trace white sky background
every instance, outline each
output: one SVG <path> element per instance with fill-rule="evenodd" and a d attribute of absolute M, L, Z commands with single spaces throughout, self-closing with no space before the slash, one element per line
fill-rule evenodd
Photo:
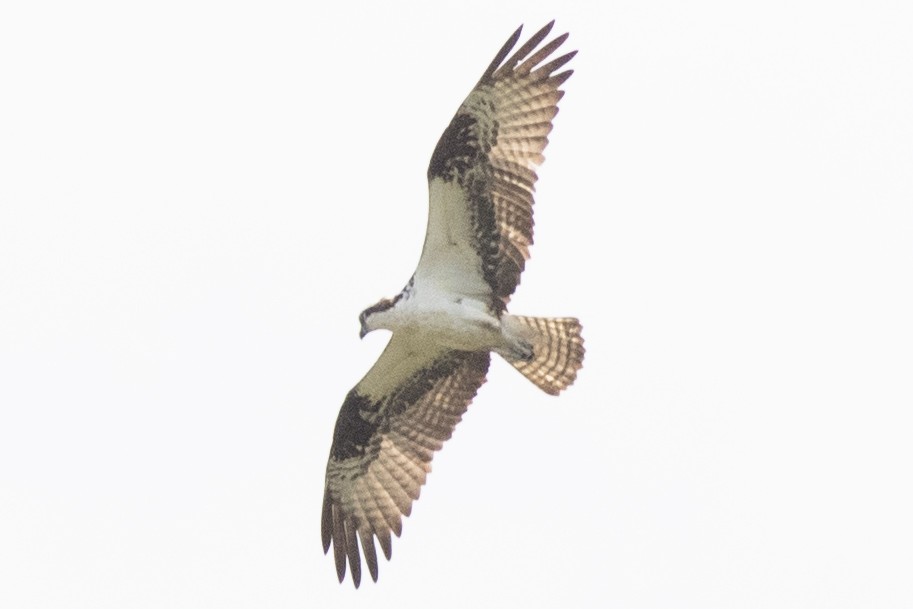
<path fill-rule="evenodd" d="M 605 2 L 598 5 L 536 2 L 382 3 L 315 8 L 299 3 L 191 2 L 5 3 L 0 11 L 0 595 L 2 607 L 419 607 L 853 607 L 909 607 L 913 602 L 913 500 L 911 496 L 913 369 L 913 7 L 901 2 Z M 581 317 L 588 356 L 577 384 L 557 400 L 544 395 L 500 360 L 444 451 L 376 584 L 340 585 L 318 539 L 324 469 L 338 408 L 388 340 L 381 331 L 360 342 L 356 315 L 379 298 L 397 293 L 415 268 L 425 230 L 427 162 L 441 131 L 500 46 L 521 22 L 529 35 L 553 17 L 579 51 L 539 178 L 534 255 L 510 309 L 517 313 Z"/>

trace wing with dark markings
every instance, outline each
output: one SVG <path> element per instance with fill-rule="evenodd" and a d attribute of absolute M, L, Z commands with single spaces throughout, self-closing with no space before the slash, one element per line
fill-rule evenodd
<path fill-rule="evenodd" d="M 347 563 L 355 586 L 359 586 L 361 574 L 359 542 L 372 579 L 377 581 L 378 567 L 375 546 L 375 538 L 389 561 L 391 554 L 391 533 L 400 536 L 402 516 L 408 516 L 430 469 L 433 455 L 450 436 L 486 377 L 490 356 L 487 352 L 465 352 L 430 348 L 422 336 L 403 337 L 395 335 L 373 368 L 349 393 L 338 416 L 327 469 L 322 519 L 322 540 L 325 553 L 333 545 L 337 572 L 340 582 L 344 579 Z"/>
<path fill-rule="evenodd" d="M 423 287 L 429 285 L 449 293 L 486 293 L 494 312 L 502 312 L 518 284 L 533 241 L 533 197 L 537 168 L 545 160 L 543 155 L 563 91 L 558 88 L 572 75 L 572 70 L 559 71 L 577 52 L 550 58 L 568 37 L 564 34 L 539 47 L 551 30 L 554 21 L 545 26 L 508 57 L 521 36 L 519 28 L 501 49 L 442 135 L 432 155 L 428 170 L 430 202 L 429 220 L 423 252 L 415 275 L 416 286 Z"/>
<path fill-rule="evenodd" d="M 442 135 L 429 163 L 429 220 L 422 255 L 412 280 L 416 289 L 471 295 L 489 303 L 492 312 L 502 313 L 519 282 L 533 239 L 533 191 L 562 90 L 558 89 L 573 71 L 559 71 L 576 52 L 550 58 L 567 38 L 567 33 L 543 44 L 553 25 L 549 23 L 511 54 L 521 35 L 519 28 L 503 46 Z M 375 540 L 389 560 L 391 553 L 391 534 L 400 536 L 403 516 L 408 516 L 426 478 L 433 455 L 451 435 L 486 376 L 491 354 L 438 348 L 423 335 L 398 332 L 368 374 L 349 393 L 338 415 L 326 476 L 322 521 L 322 539 L 325 553 L 333 546 L 338 578 L 342 581 L 348 566 L 356 587 L 360 584 L 362 555 L 374 580 L 378 574 Z"/>

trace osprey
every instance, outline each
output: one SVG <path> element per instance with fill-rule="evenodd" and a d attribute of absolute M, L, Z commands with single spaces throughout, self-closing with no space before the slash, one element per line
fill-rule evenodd
<path fill-rule="evenodd" d="M 333 544 L 337 576 L 342 583 L 348 562 L 355 587 L 362 577 L 359 543 L 373 581 L 378 579 L 375 537 L 388 561 L 391 556 L 391 533 L 400 536 L 402 516 L 408 516 L 427 476 L 433 455 L 451 435 L 486 376 L 493 350 L 544 391 L 556 395 L 574 381 L 585 354 L 578 319 L 525 317 L 508 314 L 507 303 L 518 284 L 533 241 L 533 187 L 563 91 L 558 88 L 572 75 L 572 69 L 556 73 L 577 51 L 549 59 L 569 35 L 563 34 L 537 49 L 553 27 L 550 22 L 507 58 L 521 34 L 522 26 L 504 44 L 443 133 L 431 157 L 428 173 L 430 203 L 426 238 L 417 268 L 404 289 L 392 299 L 383 299 L 360 314 L 361 336 L 376 329 L 392 330 L 392 338 L 376 363 L 346 397 L 337 418 L 326 474 L 322 519 L 322 541 L 325 554 Z"/>

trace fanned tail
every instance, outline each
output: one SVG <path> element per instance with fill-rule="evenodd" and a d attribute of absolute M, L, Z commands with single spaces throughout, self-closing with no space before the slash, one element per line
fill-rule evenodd
<path fill-rule="evenodd" d="M 585 352 L 583 339 L 581 334 L 582 326 L 576 318 L 554 318 L 528 317 L 512 315 L 505 317 L 508 332 L 512 335 L 521 338 L 532 346 L 532 356 L 527 358 L 502 353 L 506 360 L 531 381 L 544 391 L 555 396 L 573 383 L 582 364 Z"/>

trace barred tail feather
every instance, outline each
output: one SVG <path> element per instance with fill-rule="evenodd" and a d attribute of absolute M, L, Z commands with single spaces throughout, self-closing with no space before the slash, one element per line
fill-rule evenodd
<path fill-rule="evenodd" d="M 526 377 L 544 391 L 555 396 L 573 383 L 582 364 L 585 352 L 583 339 L 581 334 L 582 326 L 576 318 L 552 318 L 530 317 L 512 315 L 507 317 L 509 333 L 522 338 L 532 345 L 532 358 L 516 357 L 509 354 L 504 358 Z"/>

